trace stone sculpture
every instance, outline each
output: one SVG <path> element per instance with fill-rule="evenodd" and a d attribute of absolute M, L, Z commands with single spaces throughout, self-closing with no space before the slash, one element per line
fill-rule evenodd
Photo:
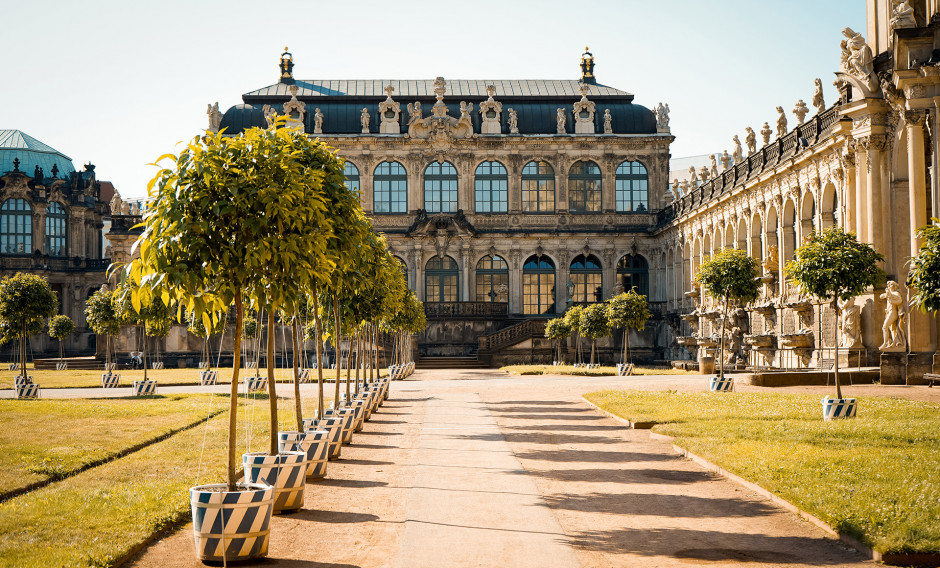
<path fill-rule="evenodd" d="M 596 103 L 587 99 L 587 94 L 591 88 L 583 82 L 580 86 L 580 91 L 582 95 L 581 99 L 573 104 L 572 111 L 572 115 L 574 119 L 575 134 L 595 134 L 595 129 L 594 120 Z"/>
<path fill-rule="evenodd" d="M 892 12 L 892 16 L 889 20 L 889 30 L 916 27 L 917 25 L 913 9 L 907 0 L 903 0 L 899 2 L 896 0 Z"/>
<path fill-rule="evenodd" d="M 467 103 L 464 101 L 460 102 L 461 115 L 461 119 L 471 120 L 471 114 L 473 107 L 473 103 Z"/>
<path fill-rule="evenodd" d="M 408 124 L 410 128 L 413 124 L 417 121 L 423 118 L 423 112 L 421 108 L 421 103 L 417 101 L 415 103 L 407 105 L 407 109 L 409 114 L 409 120 Z"/>
<path fill-rule="evenodd" d="M 865 81 L 874 89 L 878 82 L 872 82 L 873 64 L 873 57 L 871 49 L 861 35 L 846 26 L 842 32 L 847 39 L 840 41 L 841 53 L 841 67 L 842 71 Z"/>
<path fill-rule="evenodd" d="M 756 135 L 753 129 L 749 126 L 745 128 L 746 134 L 745 142 L 748 148 L 748 156 L 756 152 Z"/>
<path fill-rule="evenodd" d="M 731 166 L 733 159 L 732 157 L 725 148 L 721 157 L 722 169 L 727 171 Z M 740 150 L 740 144 L 738 141 L 736 151 Z M 737 141 L 737 136 L 735 136 L 735 140 Z"/>
<path fill-rule="evenodd" d="M 714 154 L 710 154 L 710 169 L 709 173 L 711 178 L 715 178 L 718 177 L 718 171 L 716 158 Z"/>
<path fill-rule="evenodd" d="M 131 210 L 130 205 L 128 202 L 124 202 L 121 206 L 121 214 L 125 216 L 127 216 L 131 215 Z"/>
<path fill-rule="evenodd" d="M 670 128 L 669 124 L 670 120 L 669 115 L 670 109 L 668 105 L 660 102 L 657 106 L 654 112 L 656 117 L 658 131 L 663 132 L 669 132 Z"/>
<path fill-rule="evenodd" d="M 386 99 L 378 104 L 378 115 L 380 120 L 379 129 L 379 134 L 401 134 L 401 128 L 399 118 L 401 107 L 400 103 L 393 100 L 392 95 L 395 89 L 391 85 L 387 85 L 384 90 L 387 94 Z"/>
<path fill-rule="evenodd" d="M 702 166 L 700 172 L 699 171 L 699 176 L 701 179 L 702 184 L 704 184 L 709 178 L 709 170 L 707 166 Z"/>
<path fill-rule="evenodd" d="M 270 105 L 266 104 L 262 107 L 262 111 L 267 127 L 269 128 L 273 127 L 275 123 L 276 112 Z"/>
<path fill-rule="evenodd" d="M 689 182 L 691 187 L 693 188 L 697 187 L 698 183 L 698 176 L 694 166 L 689 166 Z"/>
<path fill-rule="evenodd" d="M 316 108 L 314 116 L 314 134 L 322 134 L 322 127 L 324 116 L 320 108 Z"/>
<path fill-rule="evenodd" d="M 738 134 L 733 136 L 734 147 L 732 156 L 733 156 L 734 163 L 740 163 L 743 159 L 743 150 Z"/>
<path fill-rule="evenodd" d="M 501 122 L 502 102 L 495 101 L 494 97 L 496 90 L 494 85 L 487 85 L 486 89 L 488 94 L 488 99 L 480 103 L 479 108 L 479 112 L 482 120 L 480 130 L 481 134 L 500 134 L 502 130 Z"/>
<path fill-rule="evenodd" d="M 557 134 L 565 134 L 566 132 L 565 128 L 566 120 L 565 110 L 562 108 L 558 108 L 556 112 L 556 116 Z"/>
<path fill-rule="evenodd" d="M 510 134 L 519 134 L 518 123 L 518 119 L 517 112 L 512 107 L 507 110 L 509 116 L 508 121 Z"/>
<path fill-rule="evenodd" d="M 794 109 L 792 111 L 798 120 L 798 124 L 804 124 L 806 115 L 810 112 L 805 102 L 800 98 L 795 105 Z"/>
<path fill-rule="evenodd" d="M 217 133 L 219 130 L 222 118 L 222 114 L 219 109 L 219 105 L 217 101 L 213 104 L 208 104 L 207 113 L 209 124 L 208 130 L 211 132 Z"/>
<path fill-rule="evenodd" d="M 690 188 L 690 183 L 686 180 L 682 180 L 679 185 L 680 189 L 682 195 L 686 195 Z"/>
<path fill-rule="evenodd" d="M 434 90 L 436 101 L 431 110 L 431 115 L 425 119 L 420 117 L 420 108 L 417 101 L 413 107 L 409 104 L 409 111 L 413 117 L 409 127 L 409 136 L 416 139 L 426 139 L 436 148 L 440 149 L 448 147 L 455 139 L 471 138 L 474 134 L 471 117 L 472 105 L 465 102 L 461 102 L 461 115 L 459 119 L 449 115 L 447 106 L 443 101 L 447 88 L 447 83 L 443 77 L 437 77 L 434 82 Z"/>
<path fill-rule="evenodd" d="M 841 334 L 839 347 L 849 349 L 860 348 L 862 345 L 860 323 L 860 308 L 855 303 L 855 298 L 838 301 L 841 312 Z"/>
<path fill-rule="evenodd" d="M 112 215 L 120 215 L 122 207 L 122 199 L 118 191 L 116 189 L 115 192 L 111 199 L 109 203 Z"/>
<path fill-rule="evenodd" d="M 673 200 L 678 200 L 681 195 L 681 186 L 677 177 L 673 182 L 671 189 L 673 196 Z"/>
<path fill-rule="evenodd" d="M 903 315 L 901 311 L 903 302 L 903 298 L 899 288 L 899 284 L 895 281 L 889 280 L 886 285 L 885 292 L 878 297 L 886 301 L 885 310 L 885 319 L 882 327 L 883 337 L 883 344 L 878 348 L 882 351 L 904 351 L 906 347 L 905 339 L 901 327 Z"/>
<path fill-rule="evenodd" d="M 769 144 L 770 138 L 773 132 L 768 122 L 765 122 L 760 132 L 763 140 L 763 145 Z"/>
<path fill-rule="evenodd" d="M 779 272 L 779 266 L 778 247 L 775 245 L 770 245 L 767 254 L 762 264 L 765 271 L 773 273 Z"/>
<path fill-rule="evenodd" d="M 299 88 L 297 85 L 290 85 L 289 90 L 291 93 L 291 98 L 288 102 L 283 104 L 283 114 L 290 118 L 286 121 L 286 127 L 304 129 L 306 103 L 298 100 L 297 95 Z"/>
<path fill-rule="evenodd" d="M 612 125 L 612 118 L 610 108 L 605 109 L 604 118 L 604 134 L 613 134 Z"/>
<path fill-rule="evenodd" d="M 361 123 L 362 129 L 361 134 L 367 134 L 371 131 L 369 130 L 370 120 L 370 115 L 367 108 L 363 108 L 361 112 Z"/>

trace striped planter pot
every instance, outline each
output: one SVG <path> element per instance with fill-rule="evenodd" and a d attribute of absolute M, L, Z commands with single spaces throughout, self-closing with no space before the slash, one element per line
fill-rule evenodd
<path fill-rule="evenodd" d="M 363 427 L 364 419 L 365 403 L 362 399 L 354 398 L 346 406 L 354 411 L 355 415 L 354 426 L 353 428 L 354 432 L 361 432 Z"/>
<path fill-rule="evenodd" d="M 13 371 L 18 370 L 19 366 L 19 364 L 17 363 L 10 363 L 8 369 L 9 371 Z"/>
<path fill-rule="evenodd" d="M 356 412 L 353 408 L 341 407 L 332 413 L 343 419 L 343 425 L 342 444 L 346 445 L 351 443 L 353 438 L 353 434 L 355 430 L 356 418 Z"/>
<path fill-rule="evenodd" d="M 280 451 L 303 451 L 307 453 L 308 463 L 306 474 L 307 480 L 316 480 L 324 478 L 327 472 L 329 432 L 324 430 L 310 429 L 303 433 L 295 432 L 279 432 L 279 445 Z"/>
<path fill-rule="evenodd" d="M 152 365 L 152 369 L 156 370 L 163 369 L 164 369 L 164 362 L 153 362 Z"/>
<path fill-rule="evenodd" d="M 300 369 L 298 375 L 299 380 L 300 384 L 308 384 L 313 382 L 311 376 L 310 369 Z"/>
<path fill-rule="evenodd" d="M 269 542 L 269 529 L 275 491 L 274 487 L 260 484 L 238 484 L 241 490 L 229 492 L 225 484 L 194 486 L 190 490 L 196 555 L 199 560 L 206 562 L 249 560 L 266 556 Z"/>
<path fill-rule="evenodd" d="M 733 390 L 733 378 L 729 377 L 720 378 L 716 376 L 714 377 L 710 377 L 709 382 L 709 390 L 717 392 L 729 392 Z"/>
<path fill-rule="evenodd" d="M 828 396 L 822 399 L 823 416 L 825 421 L 841 418 L 852 418 L 856 416 L 857 402 L 856 398 L 831 398 Z"/>
<path fill-rule="evenodd" d="M 68 363 L 66 362 L 58 362 L 60 363 L 56 363 L 56 370 L 60 371 L 67 370 L 68 368 Z"/>
<path fill-rule="evenodd" d="M 371 412 L 376 413 L 381 403 L 381 386 L 375 383 L 372 383 L 369 389 L 369 393 L 371 398 L 370 402 L 371 406 Z"/>
<path fill-rule="evenodd" d="M 21 399 L 32 399 L 39 398 L 39 393 L 40 389 L 38 384 L 33 383 L 30 383 L 15 387 L 16 394 L 16 398 Z"/>
<path fill-rule="evenodd" d="M 33 384 L 32 376 L 28 376 L 24 377 L 22 375 L 18 375 L 14 377 L 14 384 L 15 388 L 19 388 L 19 387 L 28 385 Z"/>
<path fill-rule="evenodd" d="M 265 452 L 253 452 L 243 454 L 243 466 L 246 481 L 250 483 L 259 483 L 273 486 L 275 490 L 273 510 L 274 514 L 297 510 L 303 507 L 304 501 L 304 487 L 307 468 L 307 454 L 302 451 L 291 451 L 280 453 L 272 456 Z"/>
<path fill-rule="evenodd" d="M 634 364 L 617 364 L 617 376 L 631 376 L 634 368 Z"/>
<path fill-rule="evenodd" d="M 145 381 L 133 381 L 134 396 L 151 395 L 155 395 L 157 392 L 157 381 L 153 380 L 149 380 Z"/>
<path fill-rule="evenodd" d="M 267 379 L 264 377 L 246 377 L 245 382 L 246 388 L 248 392 L 253 392 L 261 390 L 265 390 L 267 387 Z"/>
<path fill-rule="evenodd" d="M 198 368 L 202 369 L 206 369 L 209 367 L 209 363 L 207 362 L 201 362 L 198 364 Z"/>
<path fill-rule="evenodd" d="M 338 459 L 341 454 L 343 430 L 343 418 L 336 416 L 327 416 L 316 421 L 316 425 L 317 429 L 325 430 L 329 432 L 329 440 L 328 459 L 332 461 Z"/>
<path fill-rule="evenodd" d="M 114 388 L 119 387 L 120 375 L 116 373 L 103 373 L 101 376 L 103 388 Z"/>
<path fill-rule="evenodd" d="M 200 371 L 200 384 L 203 386 L 211 386 L 217 384 L 217 371 L 211 370 Z"/>

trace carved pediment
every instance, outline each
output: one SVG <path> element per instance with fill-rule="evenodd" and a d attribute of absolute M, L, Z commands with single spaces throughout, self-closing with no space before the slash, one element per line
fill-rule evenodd
<path fill-rule="evenodd" d="M 461 103 L 461 115 L 459 119 L 449 115 L 447 107 L 443 101 L 443 97 L 446 91 L 446 83 L 442 77 L 438 77 L 435 82 L 435 92 L 437 101 L 432 108 L 431 116 L 424 118 L 415 117 L 409 126 L 409 136 L 416 139 L 425 139 L 435 146 L 446 146 L 456 139 L 471 138 L 473 134 L 473 128 L 470 114 L 473 104 Z"/>
<path fill-rule="evenodd" d="M 430 217 L 424 209 L 418 211 L 416 218 L 406 233 L 409 237 L 422 236 L 434 237 L 440 239 L 445 234 L 449 237 L 476 237 L 477 231 L 465 216 L 462 210 L 458 210 L 455 214 L 438 214 Z"/>

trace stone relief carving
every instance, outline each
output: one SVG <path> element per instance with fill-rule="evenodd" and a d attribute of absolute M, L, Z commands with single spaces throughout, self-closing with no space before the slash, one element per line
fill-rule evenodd
<path fill-rule="evenodd" d="M 447 146 L 455 139 L 469 138 L 473 136 L 473 129 L 469 113 L 472 109 L 472 105 L 461 102 L 462 116 L 458 119 L 449 115 L 447 107 L 443 100 L 446 89 L 446 83 L 442 76 L 435 79 L 435 93 L 437 100 L 433 106 L 431 116 L 424 118 L 420 118 L 420 108 L 416 102 L 414 109 L 416 114 L 412 114 L 413 121 L 409 127 L 409 134 L 412 138 L 425 139 L 439 147 Z M 413 106 L 408 105 L 410 115 Z"/>
<path fill-rule="evenodd" d="M 817 109 L 817 114 L 822 113 L 825 109 L 825 104 L 822 83 L 820 78 L 815 78 L 815 89 L 812 101 L 813 106 Z"/>
<path fill-rule="evenodd" d="M 208 130 L 216 134 L 219 130 L 222 118 L 222 114 L 219 109 L 219 105 L 217 101 L 213 104 L 208 104 L 207 113 L 209 124 Z"/>
<path fill-rule="evenodd" d="M 401 134 L 401 129 L 399 119 L 401 109 L 400 104 L 392 99 L 392 94 L 395 90 L 391 85 L 387 85 L 384 89 L 387 94 L 387 98 L 383 101 L 379 103 L 378 108 L 380 120 L 380 128 L 379 132 L 382 134 Z"/>
<path fill-rule="evenodd" d="M 587 99 L 587 94 L 590 88 L 587 84 L 582 83 L 580 89 L 582 96 L 580 100 L 573 105 L 573 115 L 575 122 L 575 134 L 595 134 L 595 129 L 594 125 L 595 103 Z"/>
<path fill-rule="evenodd" d="M 422 119 L 422 111 L 420 102 L 417 101 L 412 104 L 410 103 L 406 106 L 409 114 L 409 119 L 408 123 L 409 129 L 417 121 Z"/>
<path fill-rule="evenodd" d="M 855 349 L 862 347 L 861 332 L 860 307 L 856 305 L 854 297 L 850 299 L 839 301 L 839 307 L 841 311 L 841 333 L 839 345 L 840 348 Z"/>
<path fill-rule="evenodd" d="M 732 156 L 733 156 L 734 163 L 740 163 L 743 159 L 743 149 L 738 135 L 734 135 L 733 138 L 734 145 L 733 152 Z"/>
<path fill-rule="evenodd" d="M 510 134 L 519 134 L 518 123 L 518 118 L 516 110 L 510 107 L 507 111 L 509 116 L 508 121 Z"/>
<path fill-rule="evenodd" d="M 785 136 L 787 132 L 788 122 L 786 117 L 785 112 L 781 106 L 776 107 L 776 109 L 779 114 L 776 123 L 777 133 L 777 137 L 781 137 Z"/>
<path fill-rule="evenodd" d="M 670 110 L 668 104 L 663 104 L 661 101 L 657 106 L 654 112 L 656 119 L 658 132 L 663 133 L 670 133 L 670 121 L 669 114 Z"/>
<path fill-rule="evenodd" d="M 304 128 L 305 103 L 297 99 L 298 85 L 290 85 L 289 90 L 291 93 L 291 99 L 283 105 L 283 113 L 289 117 L 286 124 L 290 128 Z"/>
<path fill-rule="evenodd" d="M 900 291 L 899 284 L 895 281 L 889 280 L 886 285 L 885 292 L 878 297 L 886 301 L 884 322 L 882 327 L 883 337 L 883 342 L 879 349 L 886 352 L 897 351 L 905 351 L 906 345 L 901 326 L 903 317 L 902 309 L 903 297 Z"/>
<path fill-rule="evenodd" d="M 878 90 L 878 84 L 873 72 L 873 57 L 871 49 L 861 34 L 847 27 L 841 31 L 847 39 L 840 41 L 841 53 L 841 67 L 842 71 L 859 79 L 867 84 L 871 91 Z"/>
<path fill-rule="evenodd" d="M 479 110 L 482 120 L 480 134 L 500 134 L 502 130 L 500 119 L 501 121 L 502 104 L 494 100 L 495 88 L 492 84 L 486 87 L 488 95 L 488 99 L 480 103 Z"/>
<path fill-rule="evenodd" d="M 746 134 L 745 142 L 748 148 L 748 156 L 756 152 L 756 136 L 755 131 L 749 126 L 745 128 Z"/>
<path fill-rule="evenodd" d="M 799 124 L 804 124 L 806 115 L 810 112 L 805 102 L 800 98 L 795 105 L 792 111 L 797 118 Z"/>
<path fill-rule="evenodd" d="M 604 118 L 604 134 L 613 134 L 612 125 L 612 118 L 610 108 L 605 109 Z"/>
<path fill-rule="evenodd" d="M 361 110 L 361 118 L 360 120 L 362 128 L 361 134 L 370 134 L 370 119 L 371 117 L 366 107 Z"/>
<path fill-rule="evenodd" d="M 314 116 L 314 134 L 322 134 L 322 128 L 324 117 L 323 113 L 322 113 L 320 108 L 316 108 Z"/>
<path fill-rule="evenodd" d="M 769 144 L 770 138 L 773 133 L 772 129 L 770 127 L 768 122 L 765 122 L 760 132 L 763 142 L 763 146 Z"/>
<path fill-rule="evenodd" d="M 563 108 L 558 108 L 556 111 L 556 125 L 558 134 L 566 134 L 565 124 L 566 126 L 566 117 L 565 112 Z"/>

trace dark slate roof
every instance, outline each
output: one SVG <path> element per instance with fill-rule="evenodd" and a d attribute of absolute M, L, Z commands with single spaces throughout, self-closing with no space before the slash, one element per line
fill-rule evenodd
<path fill-rule="evenodd" d="M 70 158 L 40 141 L 19 130 L 7 129 L 0 129 L 0 176 L 14 170 L 14 159 L 19 159 L 19 171 L 27 175 L 32 176 L 37 165 L 42 168 L 45 177 L 52 177 L 51 171 L 54 165 L 58 165 L 58 178 L 68 179 L 75 169 Z"/>
<path fill-rule="evenodd" d="M 377 97 L 383 100 L 387 97 L 384 88 L 389 85 L 395 88 L 393 98 L 415 98 L 434 97 L 434 80 L 326 80 L 318 81 L 296 80 L 299 99 L 318 97 Z M 575 80 L 447 80 L 445 100 L 450 97 L 487 97 L 486 87 L 491 84 L 496 88 L 496 100 L 507 97 L 580 97 L 580 82 Z M 243 97 L 246 103 L 255 97 L 290 97 L 289 84 L 278 83 L 247 93 Z M 612 96 L 632 100 L 633 94 L 610 87 L 595 84 L 589 86 L 588 98 Z"/>

